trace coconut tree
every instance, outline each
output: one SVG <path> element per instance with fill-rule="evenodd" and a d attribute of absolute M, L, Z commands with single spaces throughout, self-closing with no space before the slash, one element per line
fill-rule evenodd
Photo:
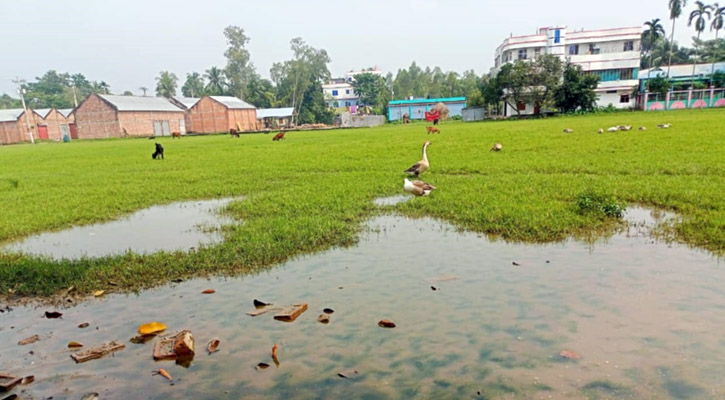
<path fill-rule="evenodd" d="M 156 91 L 156 95 L 168 98 L 172 97 L 176 95 L 176 91 L 178 79 L 176 75 L 167 71 L 161 71 L 160 76 L 156 78 L 157 84 Z"/>
<path fill-rule="evenodd" d="M 647 89 L 649 92 L 650 76 L 652 65 L 652 58 L 654 51 L 655 43 L 663 37 L 664 37 L 665 33 L 664 29 L 658 17 L 652 20 L 645 22 L 645 30 L 642 35 L 643 42 L 649 42 L 648 51 L 648 59 L 649 57 L 648 68 Z"/>
<path fill-rule="evenodd" d="M 220 95 L 224 94 L 227 84 L 225 78 L 224 71 L 217 67 L 214 66 L 206 71 L 205 77 L 207 80 L 206 90 L 208 94 L 213 95 Z"/>
<path fill-rule="evenodd" d="M 670 52 L 669 56 L 668 63 L 667 77 L 669 78 L 674 43 L 675 20 L 681 16 L 683 10 L 687 4 L 687 0 L 669 0 L 668 5 L 670 12 L 670 18 L 672 22 L 672 27 L 670 41 Z"/>
<path fill-rule="evenodd" d="M 715 54 L 713 58 L 712 68 L 711 72 L 711 76 L 714 74 L 715 64 L 718 58 L 717 51 L 719 47 L 716 45 L 718 44 L 719 32 L 725 25 L 725 6 L 720 7 L 718 3 L 714 3 L 711 7 L 712 14 L 712 18 L 711 29 L 715 31 Z"/>
<path fill-rule="evenodd" d="M 148 88 L 143 86 L 138 88 L 140 89 L 143 93 L 144 98 L 145 97 L 148 90 Z"/>
<path fill-rule="evenodd" d="M 710 18 L 711 14 L 711 6 L 705 4 L 698 0 L 695 3 L 696 8 L 690 13 L 688 21 L 688 26 L 692 26 L 693 22 L 697 35 L 696 43 L 698 43 L 700 38 L 701 33 L 705 30 L 707 24 L 706 20 Z M 694 88 L 695 71 L 698 60 L 698 54 L 699 46 L 696 46 L 695 59 L 693 66 L 691 82 L 691 88 Z"/>

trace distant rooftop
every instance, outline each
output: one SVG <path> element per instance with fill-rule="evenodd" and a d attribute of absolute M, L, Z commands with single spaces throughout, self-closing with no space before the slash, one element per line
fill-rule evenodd
<path fill-rule="evenodd" d="M 691 78 L 693 71 L 693 64 L 684 64 L 682 65 L 672 65 L 670 68 L 670 78 L 674 79 L 683 78 Z M 648 74 L 650 78 L 655 78 L 661 76 L 666 77 L 668 68 L 667 66 L 655 67 L 657 68 L 639 70 L 638 79 L 648 79 Z M 701 76 L 705 76 L 709 77 L 713 68 L 713 63 L 708 63 L 706 64 L 697 64 L 695 71 L 695 77 Z M 715 71 L 721 71 L 725 72 L 725 62 L 715 63 Z"/>
<path fill-rule="evenodd" d="M 279 108 L 257 109 L 257 119 L 270 118 L 282 118 L 291 117 L 295 108 L 290 107 L 288 108 Z"/>
<path fill-rule="evenodd" d="M 445 102 L 443 103 L 458 102 L 465 102 L 467 97 L 452 97 L 450 98 L 433 98 L 429 99 L 421 98 L 423 99 L 401 100 L 394 100 L 389 102 L 389 105 L 416 104 L 423 104 Z"/>
<path fill-rule="evenodd" d="M 19 117 L 23 114 L 24 110 L 22 108 L 20 109 L 0 109 L 0 122 L 10 122 L 17 121 Z"/>
<path fill-rule="evenodd" d="M 188 109 L 189 109 L 195 105 L 200 99 L 201 98 L 185 97 L 180 96 L 176 96 L 172 98 Z"/>
<path fill-rule="evenodd" d="M 161 97 L 122 96 L 112 95 L 106 95 L 100 94 L 99 96 L 114 106 L 119 111 L 150 111 L 173 112 L 182 112 L 183 110 L 171 103 L 168 99 Z"/>
<path fill-rule="evenodd" d="M 52 108 L 46 108 L 42 109 L 33 109 L 33 111 L 44 119 L 47 118 L 48 114 L 51 112 Z"/>
<path fill-rule="evenodd" d="M 71 108 L 67 108 L 65 109 L 58 109 L 57 111 L 66 118 L 67 118 L 71 115 L 70 114 L 75 110 Z"/>
<path fill-rule="evenodd" d="M 230 109 L 256 109 L 256 107 L 242 100 L 232 96 L 208 96 L 218 102 L 224 105 Z"/>

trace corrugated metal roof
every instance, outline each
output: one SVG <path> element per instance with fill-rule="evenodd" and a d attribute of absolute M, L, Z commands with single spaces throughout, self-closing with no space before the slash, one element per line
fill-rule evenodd
<path fill-rule="evenodd" d="M 670 68 L 670 78 L 688 78 L 692 77 L 693 68 L 693 64 L 687 64 L 683 65 L 672 65 Z M 707 64 L 698 64 L 695 69 L 695 77 L 702 76 L 708 76 L 712 73 L 713 63 L 709 63 Z M 651 71 L 650 78 L 654 78 L 660 76 L 666 77 L 668 68 L 666 65 L 654 68 Z M 649 69 L 639 70 L 638 79 L 647 79 L 650 71 Z M 725 63 L 721 62 L 722 63 L 715 63 L 715 71 L 725 71 Z"/>
<path fill-rule="evenodd" d="M 183 112 L 183 110 L 171 103 L 168 99 L 161 97 L 122 96 L 114 95 L 105 95 L 99 94 L 99 96 L 110 103 L 119 111 L 152 111 L 175 112 Z"/>
<path fill-rule="evenodd" d="M 275 108 L 261 109 L 257 109 L 257 119 L 270 118 L 282 118 L 291 117 L 295 108 L 290 107 L 288 108 Z"/>
<path fill-rule="evenodd" d="M 256 107 L 242 100 L 232 96 L 209 96 L 209 97 L 231 109 L 256 109 Z"/>
<path fill-rule="evenodd" d="M 465 102 L 467 97 L 452 97 L 450 98 L 441 98 L 423 99 L 401 100 L 394 100 L 389 102 L 389 105 L 416 104 L 423 104 L 445 102 Z"/>
<path fill-rule="evenodd" d="M 42 109 L 33 109 L 33 111 L 44 119 L 47 118 L 48 114 L 51 112 L 52 108 L 46 108 Z"/>
<path fill-rule="evenodd" d="M 19 117 L 23 114 L 24 109 L 0 109 L 0 122 L 4 122 L 17 121 Z"/>
<path fill-rule="evenodd" d="M 67 108 L 69 109 L 58 109 L 57 111 L 66 118 L 68 118 L 70 114 L 75 110 L 71 108 Z"/>
<path fill-rule="evenodd" d="M 172 98 L 182 105 L 183 105 L 188 109 L 189 109 L 195 105 L 201 99 L 199 98 L 185 97 L 179 96 L 177 96 Z"/>

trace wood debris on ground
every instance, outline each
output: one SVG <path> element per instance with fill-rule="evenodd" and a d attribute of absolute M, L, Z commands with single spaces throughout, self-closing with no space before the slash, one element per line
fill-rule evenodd
<path fill-rule="evenodd" d="M 124 349 L 125 345 L 120 342 L 116 340 L 106 343 L 84 350 L 73 353 L 71 356 L 77 363 L 85 362 L 91 360 L 100 358 L 108 354 Z"/>

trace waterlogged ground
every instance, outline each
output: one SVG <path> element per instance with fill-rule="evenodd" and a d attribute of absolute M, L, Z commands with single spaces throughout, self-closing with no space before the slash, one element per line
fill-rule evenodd
<path fill-rule="evenodd" d="M 233 201 L 233 198 L 180 202 L 167 205 L 148 207 L 124 218 L 110 222 L 77 227 L 57 232 L 42 233 L 5 246 L 1 250 L 52 257 L 54 259 L 75 259 L 83 257 L 97 257 L 124 253 L 130 250 L 139 254 L 147 254 L 159 251 L 172 251 L 177 250 L 186 251 L 197 246 L 220 242 L 223 238 L 218 229 L 222 224 L 232 221 L 219 214 L 219 209 Z"/>
<path fill-rule="evenodd" d="M 719 260 L 705 252 L 654 241 L 645 234 L 651 214 L 635 208 L 628 218 L 639 223 L 607 240 L 592 244 L 570 241 L 555 245 L 509 244 L 468 233 L 459 234 L 447 225 L 428 219 L 412 220 L 388 216 L 374 219 L 359 246 L 304 257 L 259 275 L 229 279 L 198 279 L 133 295 L 111 295 L 65 309 L 62 320 L 43 319 L 45 308 L 16 308 L 0 315 L 0 372 L 36 376 L 36 382 L 14 390 L 23 398 L 80 399 L 85 392 L 99 392 L 104 399 L 231 398 L 265 399 L 350 398 L 383 399 L 432 398 L 519 399 L 725 399 L 725 340 L 721 334 L 725 321 L 725 298 L 722 294 L 725 270 Z M 151 360 L 153 343 L 128 344 L 139 324 L 156 320 L 166 323 L 171 331 L 190 328 L 200 349 L 189 367 Z M 113 339 L 125 341 L 127 349 L 101 359 L 75 365 L 65 347 L 71 339 L 90 345 Z M 255 298 L 280 304 L 307 302 L 310 309 L 292 323 L 276 322 L 270 315 L 246 316 Z M 212 337 L 221 339 L 220 351 L 209 356 L 201 350 Z M 315 322 L 324 307 L 334 308 L 329 326 Z M 558 356 L 563 349 L 581 354 L 581 360 L 565 360 Z M 26 346 L 16 345 L 19 340 L 37 333 L 42 340 Z M 398 326 L 392 330 L 377 327 L 380 318 L 392 319 Z M 275 367 L 270 356 L 272 344 L 279 344 L 279 367 Z M 173 385 L 151 371 L 166 368 L 174 379 Z M 358 370 L 349 380 L 338 377 L 338 372 Z M 272 365 L 263 371 L 254 368 L 260 361 Z M 210 287 L 217 292 L 208 296 L 199 292 Z M 76 328 L 81 322 L 90 322 L 89 329 Z"/>

